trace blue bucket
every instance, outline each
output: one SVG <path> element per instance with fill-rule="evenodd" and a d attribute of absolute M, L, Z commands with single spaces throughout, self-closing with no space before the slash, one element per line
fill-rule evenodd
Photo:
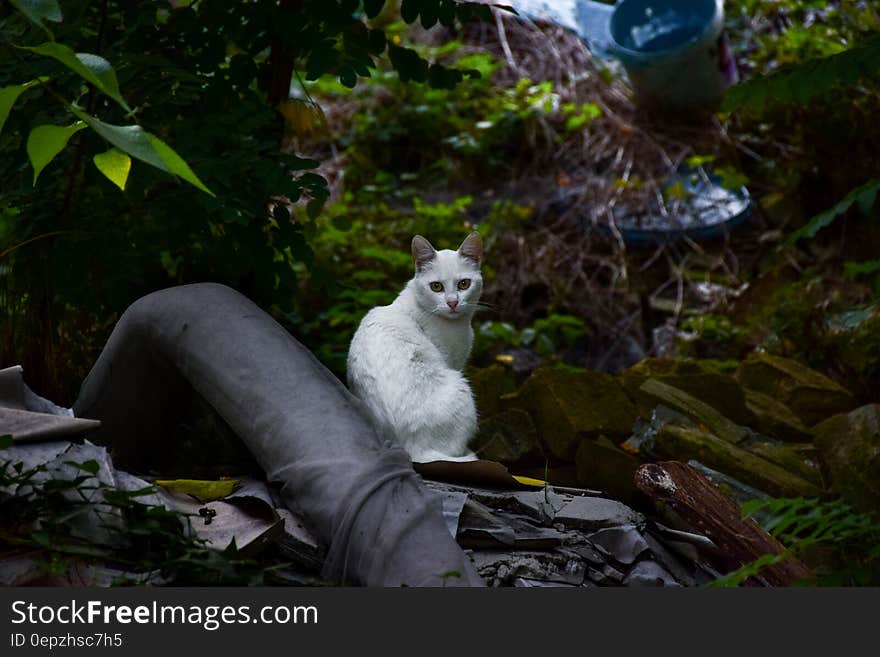
<path fill-rule="evenodd" d="M 608 25 L 609 51 L 623 63 L 640 103 L 671 109 L 680 109 L 713 105 L 721 99 L 727 87 L 736 82 L 738 77 L 723 30 L 724 15 L 723 0 L 623 0 L 614 6 Z"/>

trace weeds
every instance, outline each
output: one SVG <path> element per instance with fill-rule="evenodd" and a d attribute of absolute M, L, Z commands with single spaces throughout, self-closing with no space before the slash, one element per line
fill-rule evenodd
<path fill-rule="evenodd" d="M 144 503 L 144 498 L 157 492 L 153 486 L 131 491 L 120 490 L 98 479 L 99 464 L 93 460 L 65 463 L 77 472 L 70 478 L 51 477 L 44 465 L 26 469 L 22 462 L 0 462 L 0 550 L 7 552 L 25 550 L 36 556 L 46 577 L 51 579 L 64 578 L 76 565 L 84 562 L 110 566 L 126 573 L 116 584 L 131 584 L 146 581 L 179 585 L 239 585 L 263 583 L 266 569 L 256 562 L 241 556 L 233 542 L 223 553 L 206 548 L 204 542 L 194 537 L 188 516 L 161 506 Z M 11 445 L 11 436 L 0 437 L 0 450 Z"/>

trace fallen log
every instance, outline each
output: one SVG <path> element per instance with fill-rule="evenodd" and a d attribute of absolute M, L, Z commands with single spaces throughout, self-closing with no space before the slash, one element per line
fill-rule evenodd
<path fill-rule="evenodd" d="M 765 554 L 779 555 L 785 551 L 786 547 L 769 534 L 752 518 L 742 519 L 738 504 L 723 494 L 693 467 L 676 460 L 641 465 L 635 475 L 635 486 L 651 499 L 665 519 L 677 529 L 702 534 L 711 539 L 718 550 L 701 548 L 701 552 L 712 566 L 723 573 L 731 572 Z M 812 575 L 809 569 L 797 558 L 790 557 L 781 562 L 767 567 L 745 581 L 746 586 L 789 586 Z"/>

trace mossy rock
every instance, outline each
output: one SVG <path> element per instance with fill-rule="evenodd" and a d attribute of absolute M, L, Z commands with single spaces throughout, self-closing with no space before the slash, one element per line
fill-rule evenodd
<path fill-rule="evenodd" d="M 751 429 L 739 425 L 720 413 L 713 407 L 680 389 L 654 379 L 648 379 L 639 387 L 639 392 L 654 400 L 656 404 L 662 405 L 687 416 L 700 427 L 705 427 L 716 436 L 732 444 L 738 444 L 751 438 L 754 433 Z"/>
<path fill-rule="evenodd" d="M 683 391 L 716 409 L 720 413 L 738 424 L 750 424 L 754 418 L 748 408 L 744 392 L 738 382 L 731 375 L 721 372 L 715 363 L 696 360 L 681 360 L 665 358 L 647 358 L 621 373 L 624 388 L 636 402 L 642 417 L 650 417 L 651 412 L 656 405 L 655 399 L 639 390 L 640 386 L 648 379 L 654 379 Z"/>
<path fill-rule="evenodd" d="M 824 375 L 796 361 L 763 353 L 754 353 L 740 365 L 737 376 L 741 384 L 747 388 L 767 395 L 789 407 L 802 421 L 804 425 L 811 426 L 831 416 L 852 410 L 856 405 L 853 395 L 844 388 Z"/>
<path fill-rule="evenodd" d="M 855 409 L 849 413 L 836 415 L 814 427 L 815 443 L 832 490 L 842 496 L 855 507 L 863 511 L 876 512 L 880 507 L 880 404 L 871 404 Z"/>
<path fill-rule="evenodd" d="M 578 485 L 604 491 L 616 499 L 631 501 L 637 493 L 634 482 L 634 476 L 640 462 L 637 458 L 621 449 L 604 436 L 596 439 L 586 439 L 581 442 L 577 450 L 575 459 L 577 468 Z"/>
<path fill-rule="evenodd" d="M 553 367 L 536 370 L 523 385 L 517 393 L 506 398 L 507 408 L 517 408 L 528 412 L 535 424 L 540 442 L 554 456 L 565 461 L 573 461 L 579 444 L 583 438 L 595 438 L 602 434 L 615 438 L 628 436 L 637 416 L 635 407 L 617 380 L 608 374 L 565 367 Z"/>
<path fill-rule="evenodd" d="M 862 376 L 875 376 L 880 373 L 880 304 L 869 309 L 851 311 L 830 319 L 828 339 L 841 363 Z"/>
<path fill-rule="evenodd" d="M 806 442 L 812 440 L 812 433 L 794 412 L 784 404 L 766 394 L 753 390 L 746 389 L 745 393 L 747 406 L 755 418 L 753 425 L 762 433 L 773 436 L 782 440 L 797 442 Z"/>
<path fill-rule="evenodd" d="M 544 456 L 538 440 L 535 426 L 529 414 L 519 408 L 502 411 L 480 421 L 476 436 L 469 446 L 480 458 L 508 463 L 544 465 Z"/>
<path fill-rule="evenodd" d="M 784 444 L 767 439 L 755 439 L 742 447 L 749 452 L 777 465 L 811 483 L 819 487 L 823 485 L 821 474 L 817 463 Z"/>
<path fill-rule="evenodd" d="M 655 449 L 661 456 L 685 462 L 692 459 L 776 497 L 811 497 L 821 495 L 821 489 L 813 483 L 761 457 L 707 432 L 670 423 L 662 427 L 657 436 L 655 443 Z"/>
<path fill-rule="evenodd" d="M 502 410 L 501 397 L 515 391 L 516 387 L 512 370 L 500 364 L 494 364 L 484 368 L 470 368 L 467 372 L 467 376 L 474 394 L 479 418 L 487 418 L 496 414 Z"/>

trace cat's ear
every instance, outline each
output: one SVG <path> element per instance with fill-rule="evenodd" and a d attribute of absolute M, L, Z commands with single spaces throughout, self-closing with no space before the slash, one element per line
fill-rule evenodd
<path fill-rule="evenodd" d="M 415 266 L 417 271 L 422 271 L 425 266 L 436 257 L 436 251 L 429 241 L 420 235 L 416 235 L 412 240 L 412 253 Z"/>
<path fill-rule="evenodd" d="M 473 232 L 465 239 L 458 249 L 458 253 L 464 257 L 472 260 L 479 265 L 482 259 L 483 253 L 483 246 L 481 237 L 478 232 Z"/>

